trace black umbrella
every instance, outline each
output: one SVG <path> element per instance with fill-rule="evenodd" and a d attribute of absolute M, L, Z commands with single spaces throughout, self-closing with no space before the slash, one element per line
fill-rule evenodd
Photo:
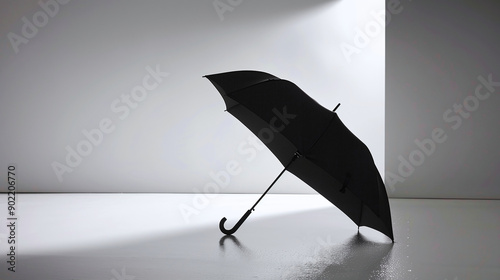
<path fill-rule="evenodd" d="M 284 166 L 283 170 L 253 206 L 249 209 L 231 230 L 224 229 L 225 217 L 221 220 L 219 226 L 221 231 L 226 234 L 233 234 L 242 224 L 286 169 L 294 174 L 335 205 L 359 226 L 367 226 L 382 232 L 394 241 L 389 203 L 385 187 L 368 148 L 342 124 L 335 111 L 338 106 L 332 111 L 323 107 L 311 98 L 293 83 L 263 72 L 253 71 L 235 71 L 204 76 L 209 79 L 221 94 L 226 104 L 227 111 L 237 118 L 255 134 L 276 156 Z"/>

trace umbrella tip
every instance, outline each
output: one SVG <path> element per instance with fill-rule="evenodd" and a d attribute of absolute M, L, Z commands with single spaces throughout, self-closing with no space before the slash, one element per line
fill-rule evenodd
<path fill-rule="evenodd" d="M 333 112 L 335 112 L 337 108 L 342 104 L 340 103 L 336 104 L 338 105 L 333 109 Z"/>

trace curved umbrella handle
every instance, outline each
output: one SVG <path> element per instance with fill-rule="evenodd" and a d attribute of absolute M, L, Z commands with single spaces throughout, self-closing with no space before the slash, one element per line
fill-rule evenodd
<path fill-rule="evenodd" d="M 228 230 L 224 228 L 224 224 L 227 220 L 224 216 L 221 220 L 219 224 L 219 228 L 221 231 L 223 233 L 227 235 L 231 235 L 237 231 L 238 229 L 242 224 L 248 217 L 252 212 L 251 208 L 250 210 L 249 210 L 245 213 L 235 225 L 233 228 Z"/>

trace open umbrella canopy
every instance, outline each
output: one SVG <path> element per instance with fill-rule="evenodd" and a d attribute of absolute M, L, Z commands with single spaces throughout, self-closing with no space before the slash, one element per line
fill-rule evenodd
<path fill-rule="evenodd" d="M 218 90 L 226 103 L 227 111 L 238 119 L 257 136 L 276 156 L 289 172 L 297 176 L 336 206 L 359 226 L 368 226 L 383 233 L 394 241 L 389 203 L 385 187 L 368 148 L 344 125 L 334 111 L 325 108 L 311 98 L 292 82 L 278 78 L 267 73 L 256 71 L 235 71 L 206 76 Z M 253 210 L 259 199 L 236 226 L 237 229 Z M 227 234 L 232 234 L 223 230 L 222 225 L 226 218 L 221 221 L 221 230 Z"/>

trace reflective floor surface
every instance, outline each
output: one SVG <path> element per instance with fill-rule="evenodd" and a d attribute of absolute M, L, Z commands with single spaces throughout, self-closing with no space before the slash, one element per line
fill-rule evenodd
<path fill-rule="evenodd" d="M 444 279 L 450 280 L 475 279 L 500 279 L 500 201 L 488 200 L 458 200 L 390 199 L 395 243 L 380 233 L 365 227 L 359 228 L 336 208 L 319 195 L 268 195 L 261 202 L 256 210 L 233 236 L 223 236 L 218 228 L 219 219 L 228 217 L 226 224 L 230 228 L 257 199 L 257 195 L 127 194 L 17 194 L 16 227 L 12 233 L 6 225 L 0 228 L 0 279 L 79 280 L 230 279 Z M 7 225 L 7 196 L 0 194 L 0 221 Z M 8 255 L 11 250 L 8 241 L 16 240 L 15 255 L 15 272 L 9 271 Z"/>

